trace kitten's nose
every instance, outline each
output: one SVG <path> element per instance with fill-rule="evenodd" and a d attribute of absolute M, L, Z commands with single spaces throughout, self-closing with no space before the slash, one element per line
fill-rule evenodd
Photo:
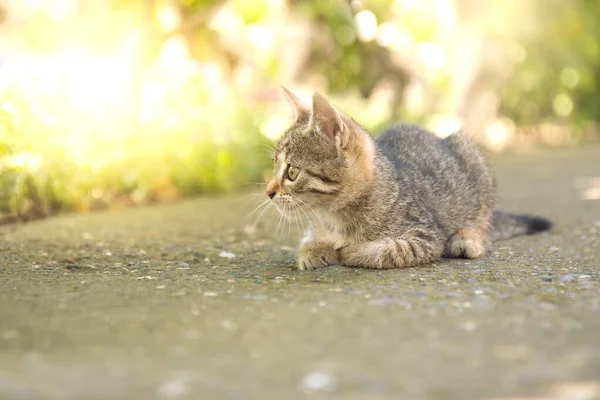
<path fill-rule="evenodd" d="M 277 192 L 276 190 L 278 187 L 277 181 L 274 179 L 272 179 L 269 183 L 266 188 L 266 193 L 269 198 L 272 199 L 274 198 Z"/>

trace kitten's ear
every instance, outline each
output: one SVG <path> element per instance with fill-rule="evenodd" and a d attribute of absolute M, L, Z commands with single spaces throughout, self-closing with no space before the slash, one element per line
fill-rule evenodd
<path fill-rule="evenodd" d="M 310 117 L 310 109 L 293 93 L 283 86 L 280 86 L 286 98 L 295 111 L 295 116 L 296 122 L 303 120 L 308 120 Z"/>
<path fill-rule="evenodd" d="M 317 93 L 314 93 L 312 98 L 313 106 L 312 116 L 311 117 L 310 126 L 328 137 L 342 148 L 346 145 L 348 133 L 347 128 L 342 119 L 339 112 L 333 107 L 325 97 Z"/>

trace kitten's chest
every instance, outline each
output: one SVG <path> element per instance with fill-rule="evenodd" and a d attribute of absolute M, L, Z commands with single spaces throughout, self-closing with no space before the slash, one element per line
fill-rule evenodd
<path fill-rule="evenodd" d="M 332 243 L 334 248 L 336 250 L 348 245 L 349 243 L 358 241 L 358 239 L 352 230 L 348 229 L 348 226 L 340 219 L 330 215 L 322 215 L 320 219 L 319 229 L 317 229 L 317 240 Z"/>

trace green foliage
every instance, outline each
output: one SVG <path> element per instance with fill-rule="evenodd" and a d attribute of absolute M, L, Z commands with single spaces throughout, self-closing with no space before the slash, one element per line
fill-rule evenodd
<path fill-rule="evenodd" d="M 10 57 L 0 54 L 0 222 L 8 216 L 38 217 L 64 210 L 84 210 L 114 205 L 164 200 L 192 194 L 235 189 L 249 181 L 260 181 L 271 165 L 266 149 L 277 130 L 284 130 L 276 94 L 278 83 L 310 82 L 334 97 L 337 104 L 372 131 L 400 118 L 430 124 L 470 104 L 455 104 L 460 97 L 454 58 L 467 43 L 463 43 L 465 32 L 474 32 L 470 37 L 483 37 L 501 50 L 510 65 L 509 78 L 502 81 L 493 70 L 476 78 L 503 83 L 492 88 L 500 97 L 500 114 L 518 125 L 532 125 L 550 121 L 577 127 L 600 119 L 597 94 L 600 83 L 600 3 L 592 0 L 497 0 L 488 2 L 456 1 L 390 1 L 148 0 L 113 0 L 64 14 L 40 1 L 35 10 L 18 9 L 31 23 L 11 26 L 11 14 L 21 2 L 12 2 L 0 11 L 0 35 L 29 58 L 17 80 L 2 74 Z M 281 48 L 300 46 L 299 42 L 286 43 L 288 25 L 309 25 L 306 56 L 293 60 L 280 56 Z M 376 23 L 377 37 L 362 38 L 357 17 L 361 12 Z M 410 89 L 423 99 L 415 106 L 407 95 Z M 382 101 L 382 87 L 392 94 Z M 286 72 L 294 64 L 297 73 L 292 76 Z M 38 64 L 59 57 L 60 63 Z M 466 70 L 473 60 L 464 60 Z"/>
<path fill-rule="evenodd" d="M 545 7 L 540 7 L 537 22 L 538 28 L 536 33 L 524 38 L 522 44 L 526 55 L 524 60 L 518 66 L 512 78 L 503 93 L 503 111 L 517 123 L 530 124 L 540 120 L 568 120 L 577 123 L 600 120 L 600 107 L 598 107 L 598 88 L 600 84 L 600 25 L 597 20 L 600 13 L 600 3 L 586 0 L 565 2 L 558 0 L 548 0 Z M 559 104 L 553 104 L 561 93 L 566 102 L 563 116 Z M 570 102 L 573 110 L 566 114 Z"/>

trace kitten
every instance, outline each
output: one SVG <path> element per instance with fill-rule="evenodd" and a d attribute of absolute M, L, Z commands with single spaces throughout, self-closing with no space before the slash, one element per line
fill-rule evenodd
<path fill-rule="evenodd" d="M 327 99 L 316 93 L 312 97 L 312 110 L 291 92 L 283 88 L 284 93 L 295 111 L 295 121 L 276 145 L 274 156 L 274 177 L 267 186 L 266 193 L 276 205 L 291 205 L 291 210 L 299 207 L 307 214 L 314 213 L 313 229 L 302 242 L 298 258 L 298 269 L 307 270 L 337 264 L 348 266 L 380 269 L 409 267 L 433 262 L 443 256 L 458 258 L 478 258 L 484 255 L 489 240 L 533 233 L 550 229 L 551 223 L 543 218 L 515 215 L 493 210 L 495 201 L 495 185 L 493 176 L 477 147 L 462 135 L 456 133 L 443 140 L 416 125 L 402 124 L 388 128 L 375 140 L 355 121 L 332 106 Z"/>

